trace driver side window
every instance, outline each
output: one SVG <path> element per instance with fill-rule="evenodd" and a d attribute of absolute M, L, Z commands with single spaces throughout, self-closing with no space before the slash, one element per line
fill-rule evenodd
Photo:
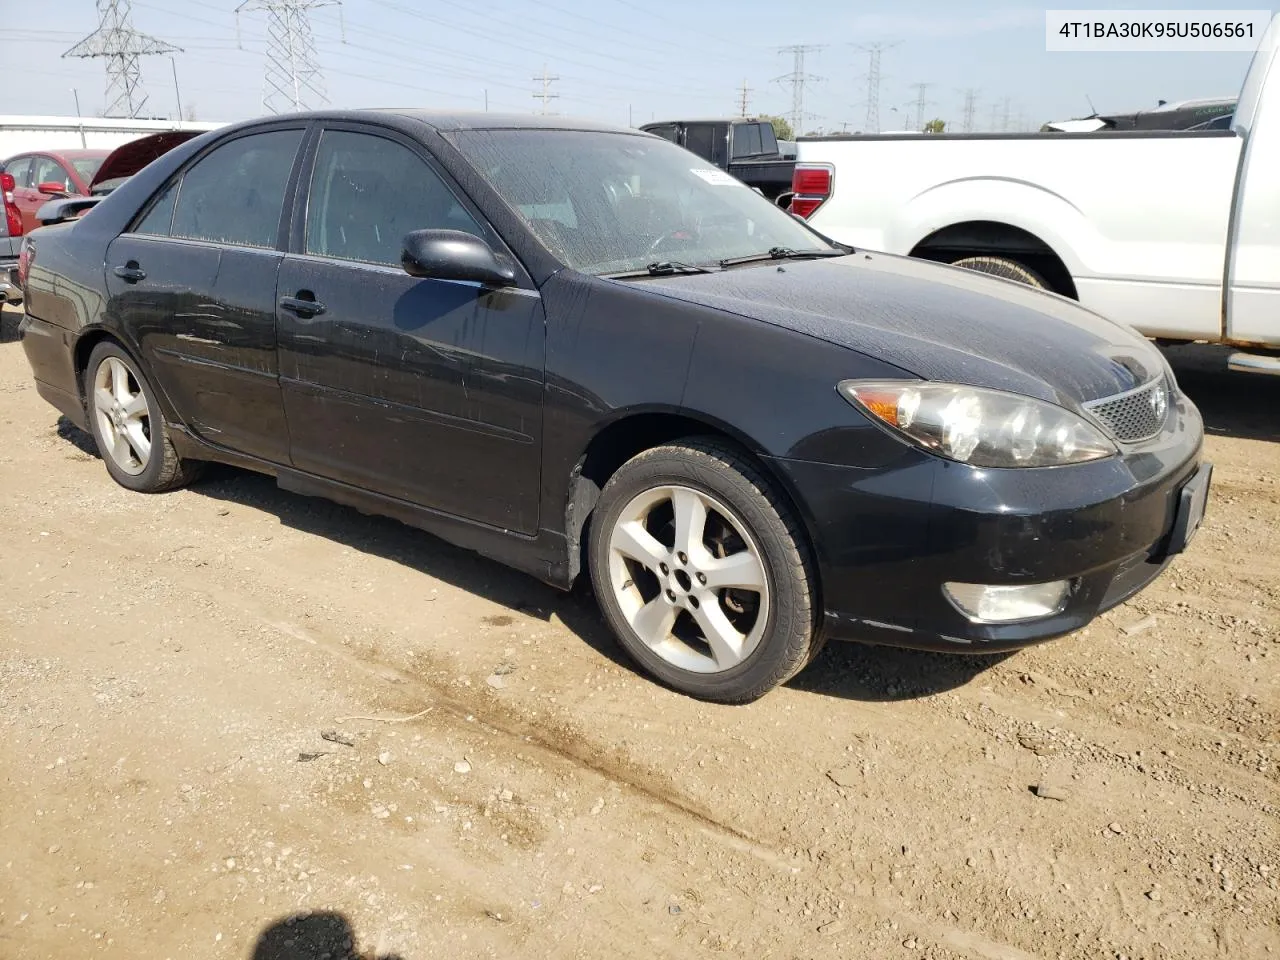
<path fill-rule="evenodd" d="M 392 266 L 399 265 L 405 234 L 422 229 L 458 230 L 484 238 L 483 230 L 436 172 L 412 150 L 392 140 L 371 134 L 326 130 L 321 138 L 308 195 L 305 252 L 314 255 Z"/>

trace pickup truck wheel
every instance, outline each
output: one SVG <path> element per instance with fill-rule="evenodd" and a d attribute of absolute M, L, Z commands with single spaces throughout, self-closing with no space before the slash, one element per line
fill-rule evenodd
<path fill-rule="evenodd" d="M 953 261 L 951 265 L 1022 283 L 1040 289 L 1050 289 L 1046 281 L 1035 272 L 1015 260 L 1002 257 L 979 256 L 977 257 L 966 257 Z"/>
<path fill-rule="evenodd" d="M 725 703 L 752 702 L 799 672 L 821 646 L 816 573 L 800 524 L 757 467 L 738 450 L 712 439 L 691 439 L 645 451 L 623 465 L 604 487 L 591 524 L 590 567 L 594 590 L 602 611 L 626 652 L 647 672 L 674 689 L 696 698 Z"/>

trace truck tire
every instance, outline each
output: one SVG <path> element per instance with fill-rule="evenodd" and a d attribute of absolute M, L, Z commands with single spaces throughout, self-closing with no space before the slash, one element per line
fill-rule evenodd
<path fill-rule="evenodd" d="M 1044 279 L 1038 274 L 1019 262 L 1005 257 L 981 256 L 973 256 L 952 261 L 951 265 L 1022 283 L 1040 289 L 1047 290 L 1051 289 Z"/>

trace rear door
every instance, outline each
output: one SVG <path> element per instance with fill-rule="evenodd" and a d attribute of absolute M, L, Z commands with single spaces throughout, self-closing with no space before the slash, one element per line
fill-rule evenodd
<path fill-rule="evenodd" d="M 284 213 L 293 188 L 305 124 L 249 133 L 217 144 L 164 186 L 133 225 L 109 245 L 106 266 L 110 313 L 140 349 L 159 386 L 191 431 L 207 442 L 273 463 L 288 464 L 288 446 L 279 381 L 276 329 L 276 280 L 286 234 Z"/>
<path fill-rule="evenodd" d="M 476 284 L 409 277 L 399 265 L 403 236 L 416 229 L 453 229 L 480 235 L 501 251 L 502 242 L 420 146 L 380 128 L 332 124 L 321 135 L 307 189 L 299 191 L 297 227 L 279 277 L 281 375 L 294 464 L 298 469 L 453 515 L 524 533 L 537 531 L 541 441 L 544 324 L 541 300 L 532 285 L 487 292 Z"/>

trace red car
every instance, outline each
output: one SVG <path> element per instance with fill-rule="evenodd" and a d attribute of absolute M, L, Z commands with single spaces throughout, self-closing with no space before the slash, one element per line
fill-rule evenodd
<path fill-rule="evenodd" d="M 112 151 L 103 149 L 89 150 L 72 150 L 32 152 L 16 155 L 3 163 L 3 172 L 13 177 L 12 200 L 21 217 L 24 234 L 40 226 L 35 213 L 51 198 L 89 195 L 90 185 L 102 163 Z"/>

